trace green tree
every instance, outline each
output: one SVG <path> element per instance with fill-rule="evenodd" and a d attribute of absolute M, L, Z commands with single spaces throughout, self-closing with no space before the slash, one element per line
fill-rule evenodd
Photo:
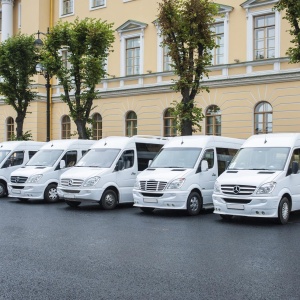
<path fill-rule="evenodd" d="M 23 134 L 23 126 L 29 104 L 35 98 L 36 93 L 31 90 L 32 77 L 36 72 L 36 65 L 38 61 L 38 56 L 36 48 L 34 46 L 34 36 L 28 36 L 23 34 L 19 34 L 9 38 L 0 44 L 0 75 L 2 79 L 0 82 L 0 94 L 3 95 L 7 104 L 12 106 L 17 113 L 17 116 L 15 120 L 16 124 L 16 136 L 13 137 L 19 140 L 28 139 L 28 133 Z"/>
<path fill-rule="evenodd" d="M 176 92 L 180 92 L 182 97 L 181 103 L 174 100 L 172 110 L 177 124 L 177 128 L 181 133 L 181 135 L 190 135 L 197 130 L 201 130 L 199 123 L 204 118 L 201 108 L 196 107 L 195 100 L 196 95 L 203 89 L 209 91 L 207 87 L 202 87 L 200 83 L 204 76 L 208 76 L 208 68 L 211 64 L 211 50 L 216 46 L 213 34 L 211 28 L 214 23 L 214 17 L 218 12 L 218 6 L 208 0 L 162 0 L 159 6 L 158 21 L 163 39 L 162 46 L 167 46 L 169 50 L 169 54 L 172 59 L 174 72 L 179 77 L 174 82 L 173 88 Z"/>
<path fill-rule="evenodd" d="M 288 47 L 287 54 L 290 58 L 291 63 L 295 63 L 300 62 L 300 1 L 290 0 L 279 0 L 279 1 L 275 6 L 275 10 L 276 8 L 279 12 L 280 11 L 286 10 L 286 14 L 284 18 L 290 23 L 291 27 L 292 28 L 288 31 L 292 37 L 291 43 L 295 46 L 291 47 Z"/>
<path fill-rule="evenodd" d="M 44 46 L 41 52 L 41 62 L 51 76 L 56 76 L 59 80 L 63 87 L 64 93 L 61 97 L 64 102 L 68 105 L 71 117 L 77 126 L 78 135 L 80 139 L 85 139 L 89 138 L 89 132 L 85 125 L 91 122 L 90 113 L 93 108 L 93 100 L 97 98 L 97 94 L 95 90 L 96 86 L 105 75 L 105 62 L 110 50 L 111 45 L 114 40 L 114 33 L 112 29 L 113 24 L 109 24 L 105 21 L 87 18 L 80 20 L 77 18 L 73 23 L 67 22 L 60 22 L 51 29 L 45 40 Z M 62 48 L 67 52 L 67 65 L 61 53 Z"/>

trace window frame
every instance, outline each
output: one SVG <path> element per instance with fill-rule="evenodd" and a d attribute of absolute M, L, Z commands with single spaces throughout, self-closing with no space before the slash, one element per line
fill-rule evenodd
<path fill-rule="evenodd" d="M 15 122 L 13 117 L 10 116 L 6 118 L 6 141 L 12 141 L 12 136 L 14 135 L 15 129 Z M 9 121 L 13 121 L 11 122 L 9 124 Z"/>
<path fill-rule="evenodd" d="M 59 16 L 60 18 L 74 15 L 75 11 L 74 13 L 74 0 L 60 0 L 59 12 Z M 64 10 L 65 12 L 65 2 L 66 2 L 69 1 L 70 3 L 70 8 L 71 6 L 70 12 L 66 12 L 65 14 Z"/>
<path fill-rule="evenodd" d="M 94 5 L 95 1 L 98 1 L 96 0 L 89 0 L 89 7 L 90 5 L 89 9 L 91 10 L 95 10 L 105 8 L 107 7 L 107 0 L 102 0 L 104 4 L 102 5 L 98 5 L 96 6 Z"/>
<path fill-rule="evenodd" d="M 100 113 L 94 113 L 92 117 L 92 126 L 91 131 L 92 129 L 92 139 L 94 140 L 98 140 L 102 138 L 103 128 L 103 121 L 102 117 Z M 95 116 L 99 116 L 100 117 L 100 121 L 98 120 L 94 120 Z M 95 136 L 94 133 L 96 130 L 97 134 Z M 96 124 L 96 128 L 94 127 Z M 97 125 L 100 124 L 100 126 Z M 97 133 L 101 132 L 100 133 L 100 134 Z M 97 122 L 98 121 L 100 122 Z"/>
<path fill-rule="evenodd" d="M 221 110 L 219 106 L 215 104 L 212 104 L 207 107 L 205 115 L 206 124 L 205 125 L 205 134 L 208 135 L 221 136 L 222 134 L 222 115 Z M 208 114 L 208 110 L 213 108 L 214 107 L 218 108 L 218 112 L 220 113 L 212 114 Z M 221 120 L 219 126 L 216 121 L 216 117 L 217 117 L 220 116 Z M 212 124 L 208 124 L 208 118 L 211 118 L 212 120 Z M 217 132 L 216 128 L 217 128 L 220 127 L 220 134 L 216 134 Z M 208 132 L 208 128 L 212 128 L 212 134 Z"/>
<path fill-rule="evenodd" d="M 63 115 L 61 119 L 61 139 L 70 139 L 71 135 L 71 120 L 69 116 L 67 115 Z M 67 123 L 63 120 L 66 118 L 68 118 L 68 123 Z M 64 129 L 64 126 L 68 126 L 68 128 Z"/>
<path fill-rule="evenodd" d="M 269 102 L 265 101 L 261 101 L 255 105 L 254 110 L 254 133 L 255 135 L 272 133 L 273 131 L 273 108 L 271 104 Z M 263 110 L 263 112 L 256 112 L 257 109 L 262 105 L 266 105 L 266 104 L 270 106 L 271 107 L 271 111 L 267 110 Z M 272 115 L 272 122 L 271 120 L 272 126 L 272 130 L 270 131 L 265 130 L 268 128 L 267 124 L 271 123 L 266 120 L 268 120 L 267 115 Z M 262 115 L 263 120 L 262 121 L 257 123 L 256 118 L 257 115 Z M 262 132 L 257 132 L 258 124 L 262 124 Z"/>
<path fill-rule="evenodd" d="M 137 135 L 137 121 L 138 121 L 136 112 L 132 110 L 131 110 L 126 113 L 125 122 L 125 136 L 128 137 L 133 137 L 131 136 Z M 130 113 L 131 114 L 134 113 L 136 118 L 129 118 Z M 131 132 L 128 134 L 129 130 Z"/>
<path fill-rule="evenodd" d="M 177 132 L 175 119 L 172 115 L 170 111 L 170 108 L 166 108 L 163 114 L 163 136 L 166 137 L 173 137 L 177 136 Z M 170 121 L 170 125 L 165 123 L 168 121 Z M 168 130 L 170 134 L 167 134 L 167 132 Z M 167 114 L 171 114 L 169 115 L 167 117 Z"/>

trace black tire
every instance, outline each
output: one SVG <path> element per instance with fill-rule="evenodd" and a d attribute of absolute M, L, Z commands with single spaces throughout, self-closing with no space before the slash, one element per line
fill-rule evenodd
<path fill-rule="evenodd" d="M 283 225 L 288 223 L 291 207 L 291 205 L 289 200 L 287 197 L 283 197 L 280 201 L 279 203 L 278 210 L 278 216 L 277 221 L 278 223 Z"/>
<path fill-rule="evenodd" d="M 71 201 L 65 200 L 66 204 L 67 204 L 71 207 L 78 207 L 81 203 L 82 202 L 76 201 Z"/>
<path fill-rule="evenodd" d="M 0 198 L 1 198 L 7 195 L 7 187 L 5 183 L 4 182 L 0 182 Z"/>
<path fill-rule="evenodd" d="M 148 214 L 153 212 L 154 210 L 154 208 L 148 207 L 140 207 L 140 208 L 144 213 Z"/>
<path fill-rule="evenodd" d="M 198 215 L 202 207 L 202 199 L 200 195 L 196 192 L 192 192 L 189 196 L 187 200 L 187 211 L 188 215 L 192 216 L 197 215 Z"/>
<path fill-rule="evenodd" d="M 57 202 L 59 198 L 57 191 L 57 185 L 55 184 L 49 184 L 45 190 L 44 195 L 44 200 L 48 202 Z"/>
<path fill-rule="evenodd" d="M 234 215 L 228 215 L 220 214 L 220 217 L 224 220 L 228 221 L 232 220 L 233 216 Z"/>
<path fill-rule="evenodd" d="M 112 190 L 106 190 L 103 194 L 101 198 L 100 203 L 101 207 L 106 210 L 111 210 L 115 208 L 118 202 L 117 196 L 115 192 Z"/>

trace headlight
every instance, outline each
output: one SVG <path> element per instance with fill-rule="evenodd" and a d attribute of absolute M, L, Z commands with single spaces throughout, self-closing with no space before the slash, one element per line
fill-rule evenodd
<path fill-rule="evenodd" d="M 215 181 L 214 188 L 214 192 L 217 193 L 221 193 L 221 186 L 218 181 Z"/>
<path fill-rule="evenodd" d="M 181 187 L 185 181 L 185 178 L 178 178 L 180 179 L 176 179 L 169 184 L 167 188 L 168 189 L 177 189 L 181 188 Z"/>
<path fill-rule="evenodd" d="M 140 188 L 140 184 L 138 180 L 137 180 L 134 185 L 134 189 L 135 189 L 139 190 Z"/>
<path fill-rule="evenodd" d="M 99 176 L 94 176 L 96 177 L 92 177 L 85 181 L 86 182 L 82 185 L 85 186 L 93 186 L 98 182 L 100 178 Z"/>
<path fill-rule="evenodd" d="M 34 175 L 30 177 L 29 178 L 27 181 L 27 183 L 36 183 L 41 179 L 43 175 L 41 174 L 37 175 Z"/>
<path fill-rule="evenodd" d="M 269 182 L 264 184 L 258 188 L 257 194 L 268 194 L 272 193 L 272 192 L 274 189 L 276 185 L 276 182 Z"/>

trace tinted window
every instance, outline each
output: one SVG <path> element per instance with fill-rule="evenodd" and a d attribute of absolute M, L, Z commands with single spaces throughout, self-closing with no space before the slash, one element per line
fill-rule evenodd
<path fill-rule="evenodd" d="M 218 165 L 218 175 L 220 175 L 224 172 L 226 168 L 229 164 L 238 150 L 236 149 L 220 148 L 216 148 Z"/>

